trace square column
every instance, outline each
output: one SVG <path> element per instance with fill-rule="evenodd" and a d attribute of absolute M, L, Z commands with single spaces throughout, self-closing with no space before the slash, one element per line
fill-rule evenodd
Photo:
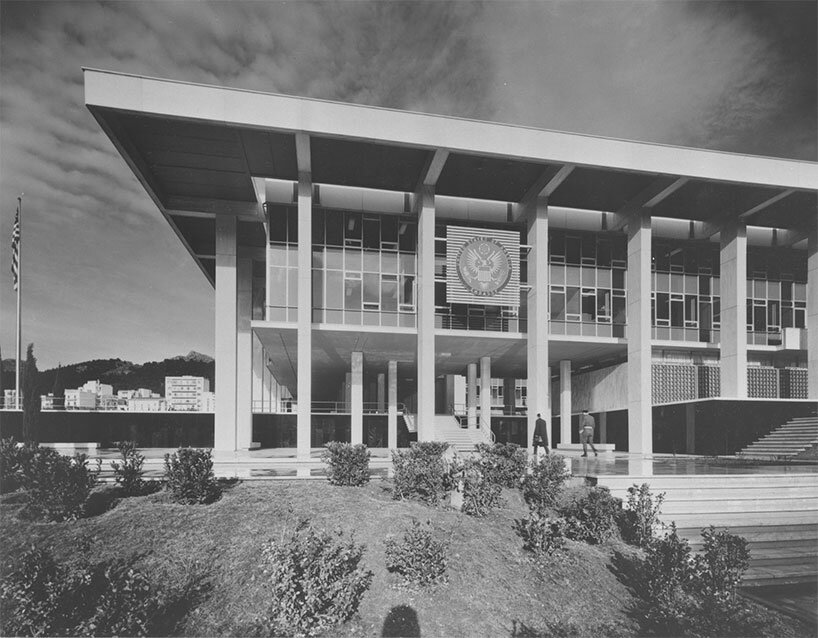
<path fill-rule="evenodd" d="M 571 360 L 560 360 L 560 435 L 561 443 L 572 443 L 572 424 L 571 419 L 572 407 L 571 368 Z"/>
<path fill-rule="evenodd" d="M 311 334 L 312 250 L 311 246 L 312 228 L 312 186 L 310 173 L 300 172 L 298 183 L 298 249 L 297 258 L 298 266 L 297 355 L 297 460 L 306 460 L 310 459 L 311 443 L 312 362 L 311 357 L 312 343 Z"/>
<path fill-rule="evenodd" d="M 530 286 L 527 297 L 527 431 L 525 437 L 527 447 L 531 445 L 537 412 L 550 417 L 550 381 L 548 336 L 549 332 L 548 315 L 549 288 L 548 223 L 547 198 L 538 197 L 526 207 L 527 243 L 531 247 L 528 254 L 528 282 Z"/>
<path fill-rule="evenodd" d="M 491 361 L 490 357 L 486 356 L 480 358 L 480 414 L 479 425 L 483 434 L 484 442 L 491 443 Z"/>
<path fill-rule="evenodd" d="M 516 379 L 512 378 L 503 378 L 503 394 L 504 414 L 509 414 L 514 415 L 516 412 Z"/>
<path fill-rule="evenodd" d="M 467 423 L 469 427 L 477 427 L 477 364 L 471 363 L 467 365 Z"/>
<path fill-rule="evenodd" d="M 363 435 L 363 352 L 351 352 L 351 442 L 353 445 L 362 443 Z"/>
<path fill-rule="evenodd" d="M 378 373 L 377 376 L 376 388 L 377 402 L 377 408 L 378 412 L 383 412 L 386 406 L 385 373 Z"/>
<path fill-rule="evenodd" d="M 734 222 L 723 226 L 720 235 L 720 292 L 721 304 L 720 357 L 721 397 L 736 398 L 747 398 L 747 322 L 746 315 L 747 252 L 746 225 L 741 222 Z"/>
<path fill-rule="evenodd" d="M 265 385 L 265 371 L 264 350 L 258 337 L 254 335 L 252 338 L 252 367 L 253 371 L 252 400 L 253 410 L 264 411 L 269 410 Z"/>
<path fill-rule="evenodd" d="M 237 330 L 238 326 L 237 309 L 237 223 L 234 215 L 217 215 L 215 222 L 216 249 L 215 324 L 215 415 L 214 450 L 234 452 L 237 448 L 237 413 Z"/>
<path fill-rule="evenodd" d="M 642 210 L 633 215 L 628 224 L 627 239 L 628 262 L 627 279 L 627 325 L 626 332 L 628 344 L 627 372 L 628 378 L 628 444 L 630 453 L 652 454 L 652 398 L 651 375 L 652 367 L 651 336 L 652 332 L 651 319 L 651 216 Z"/>
<path fill-rule="evenodd" d="M 237 309 L 238 313 L 237 322 L 237 396 L 236 415 L 237 423 L 236 450 L 250 450 L 252 441 L 252 411 L 253 353 L 253 336 L 251 327 L 252 307 L 252 259 L 245 257 L 239 257 L 237 265 L 238 271 L 237 294 Z"/>
<path fill-rule="evenodd" d="M 807 347 L 808 369 L 808 398 L 814 401 L 818 401 L 818 226 L 814 222 L 808 236 L 807 256 Z"/>
<path fill-rule="evenodd" d="M 387 369 L 387 382 L 388 386 L 387 397 L 388 404 L 387 413 L 388 445 L 389 449 L 397 449 L 398 445 L 397 434 L 397 361 L 389 361 Z"/>
<path fill-rule="evenodd" d="M 418 267 L 417 352 L 417 425 L 418 441 L 434 440 L 435 396 L 435 336 L 434 317 L 435 201 L 434 187 L 424 185 L 419 188 L 416 195 L 418 210 Z"/>

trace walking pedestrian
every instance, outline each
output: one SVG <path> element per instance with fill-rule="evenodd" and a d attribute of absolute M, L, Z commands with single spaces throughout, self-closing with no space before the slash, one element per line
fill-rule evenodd
<path fill-rule="evenodd" d="M 585 408 L 580 418 L 579 429 L 580 427 L 580 438 L 583 448 L 583 457 L 587 457 L 587 445 L 590 444 L 595 456 L 598 456 L 597 450 L 593 444 L 593 437 L 595 425 L 595 419 Z"/>

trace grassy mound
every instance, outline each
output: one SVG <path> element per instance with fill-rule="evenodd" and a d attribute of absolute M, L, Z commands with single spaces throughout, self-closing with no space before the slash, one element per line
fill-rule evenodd
<path fill-rule="evenodd" d="M 375 574 L 356 619 L 333 631 L 339 636 L 423 635 L 434 636 L 636 635 L 639 630 L 629 613 L 634 598 L 615 563 L 634 550 L 614 540 L 596 547 L 568 541 L 566 550 L 541 566 L 534 563 L 513 530 L 513 520 L 527 514 L 518 492 L 505 490 L 506 506 L 479 520 L 452 510 L 430 508 L 416 502 L 392 500 L 389 481 L 375 481 L 361 488 L 339 487 L 322 482 L 239 482 L 226 491 L 222 499 L 208 506 L 188 506 L 172 503 L 164 493 L 122 499 L 99 514 L 71 523 L 35 523 L 17 518 L 19 499 L 7 494 L 0 506 L 3 569 L 32 542 L 52 547 L 57 559 L 68 560 L 84 542 L 97 560 L 138 553 L 140 567 L 168 586 L 198 578 L 206 584 L 203 596 L 181 618 L 174 632 L 183 635 L 246 635 L 266 603 L 259 566 L 260 546 L 300 518 L 307 517 L 315 527 L 331 530 L 341 528 L 366 547 L 364 566 Z M 386 571 L 385 540 L 402 533 L 413 519 L 430 521 L 437 534 L 449 540 L 448 582 L 426 589 L 404 587 L 399 577 Z M 781 620 L 780 635 L 799 635 L 801 627 Z"/>

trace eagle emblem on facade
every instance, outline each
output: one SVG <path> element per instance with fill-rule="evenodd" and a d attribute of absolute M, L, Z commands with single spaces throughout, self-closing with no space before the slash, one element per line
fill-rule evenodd
<path fill-rule="evenodd" d="M 457 269 L 458 275 L 464 287 L 476 296 L 493 296 L 502 291 L 509 282 L 512 272 L 511 259 L 505 247 L 495 239 L 484 237 L 474 237 L 464 243 L 458 255 L 457 262 Z"/>

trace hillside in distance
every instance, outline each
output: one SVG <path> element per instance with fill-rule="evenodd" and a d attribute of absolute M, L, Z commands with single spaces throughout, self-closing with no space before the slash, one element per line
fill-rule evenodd
<path fill-rule="evenodd" d="M 147 388 L 164 396 L 165 377 L 189 375 L 204 377 L 210 379 L 210 388 L 214 391 L 215 362 L 213 358 L 194 351 L 185 355 L 139 364 L 119 359 L 99 359 L 81 362 L 41 371 L 39 377 L 39 393 L 44 394 L 54 391 L 55 381 L 59 370 L 60 386 L 64 389 L 78 388 L 88 381 L 98 380 L 102 383 L 112 385 L 114 393 L 119 390 Z M 13 388 L 15 382 L 14 359 L 3 359 L 2 364 L 2 388 L 7 389 Z"/>

